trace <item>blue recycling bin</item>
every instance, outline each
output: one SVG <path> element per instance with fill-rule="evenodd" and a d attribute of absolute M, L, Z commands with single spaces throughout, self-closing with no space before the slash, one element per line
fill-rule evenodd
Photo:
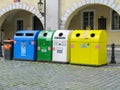
<path fill-rule="evenodd" d="M 23 30 L 21 31 L 17 31 L 14 36 L 14 54 L 13 58 L 16 60 L 28 60 L 32 61 L 36 60 L 37 56 L 37 41 L 38 35 L 40 31 L 41 30 L 34 30 L 36 31 L 30 30 Z"/>

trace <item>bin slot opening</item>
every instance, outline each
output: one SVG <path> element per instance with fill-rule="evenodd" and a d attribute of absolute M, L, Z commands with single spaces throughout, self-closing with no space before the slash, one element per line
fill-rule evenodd
<path fill-rule="evenodd" d="M 43 36 L 46 37 L 47 35 L 47 33 L 44 33 Z"/>
<path fill-rule="evenodd" d="M 62 37 L 63 35 L 63 33 L 59 33 L 59 36 Z"/>
<path fill-rule="evenodd" d="M 23 36 L 23 33 L 16 33 L 16 36 Z"/>
<path fill-rule="evenodd" d="M 26 33 L 26 36 L 34 36 L 34 33 Z"/>
<path fill-rule="evenodd" d="M 76 37 L 79 37 L 80 35 L 80 33 L 78 33 L 77 32 Z"/>
<path fill-rule="evenodd" d="M 93 33 L 89 35 L 92 37 L 95 37 L 95 34 Z"/>

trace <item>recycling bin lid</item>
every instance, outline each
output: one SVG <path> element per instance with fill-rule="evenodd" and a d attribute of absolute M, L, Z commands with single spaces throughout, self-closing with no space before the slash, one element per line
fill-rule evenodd
<path fill-rule="evenodd" d="M 107 42 L 108 40 L 107 39 L 107 35 L 105 30 L 90 30 L 88 31 L 84 31 L 84 32 L 81 37 L 82 38 L 81 41 L 84 42 L 92 42 L 90 43 L 94 42 L 92 43 L 97 42 Z"/>
<path fill-rule="evenodd" d="M 52 41 L 53 35 L 55 31 L 56 30 L 44 30 L 40 32 L 38 36 L 38 40 L 43 40 Z"/>
<path fill-rule="evenodd" d="M 3 40 L 3 42 L 14 42 L 14 40 Z"/>
<path fill-rule="evenodd" d="M 72 30 L 56 30 L 53 36 L 53 40 L 68 40 L 69 34 L 71 31 Z"/>
<path fill-rule="evenodd" d="M 84 30 L 73 30 L 70 35 L 70 41 L 81 41 L 82 37 L 82 35 L 84 32 Z"/>
<path fill-rule="evenodd" d="M 17 31 L 14 36 L 14 40 L 21 40 L 26 38 L 27 39 L 36 39 L 40 31 L 41 30 L 20 30 L 22 31 Z"/>

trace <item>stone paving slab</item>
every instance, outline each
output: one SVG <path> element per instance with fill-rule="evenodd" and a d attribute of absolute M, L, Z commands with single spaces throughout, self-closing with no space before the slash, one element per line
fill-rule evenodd
<path fill-rule="evenodd" d="M 1 58 L 0 65 L 0 90 L 120 90 L 120 64 L 113 65 L 111 64 L 105 66 L 99 67 L 93 67 L 83 66 L 64 64 L 51 63 L 39 62 L 24 61 L 6 60 L 2 60 Z"/>
<path fill-rule="evenodd" d="M 117 63 L 118 64 L 110 64 L 100 67 L 93 67 L 76 65 L 64 64 L 53 63 L 41 62 L 22 61 L 10 60 L 5 60 L 2 58 L 0 58 L 0 90 L 120 90 L 120 51 L 116 51 L 115 54 L 116 58 L 115 59 Z M 110 62 L 111 58 L 111 53 L 109 50 L 108 55 L 108 63 Z"/>

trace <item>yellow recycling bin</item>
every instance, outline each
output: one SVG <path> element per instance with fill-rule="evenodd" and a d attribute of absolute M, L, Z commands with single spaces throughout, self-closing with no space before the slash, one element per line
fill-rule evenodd
<path fill-rule="evenodd" d="M 81 36 L 84 32 L 84 30 L 76 30 L 72 31 L 72 33 L 70 35 L 70 63 L 77 64 L 78 64 L 80 56 L 79 54 L 80 52 L 79 48 L 80 44 Z"/>
<path fill-rule="evenodd" d="M 82 34 L 81 32 L 81 36 L 79 37 L 80 39 L 78 41 L 78 45 L 76 46 L 76 50 L 75 48 L 71 48 L 71 59 L 70 63 L 77 64 L 91 65 L 96 66 L 100 66 L 106 64 L 107 64 L 107 50 L 106 46 L 107 42 L 107 36 L 105 31 L 103 30 L 85 30 Z M 71 45 L 73 44 L 74 38 L 73 39 L 71 34 Z M 77 31 L 80 32 L 82 31 Z M 74 37 L 74 32 L 73 35 Z M 76 57 L 75 59 L 73 58 Z M 75 50 L 72 50 L 73 49 Z"/>

